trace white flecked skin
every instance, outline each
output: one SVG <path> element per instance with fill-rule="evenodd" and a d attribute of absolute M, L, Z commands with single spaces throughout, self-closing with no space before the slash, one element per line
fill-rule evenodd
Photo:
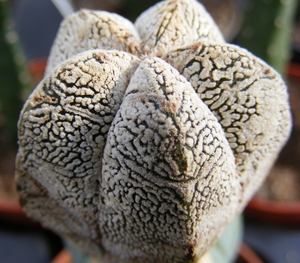
<path fill-rule="evenodd" d="M 162 1 L 147 10 L 138 17 L 135 23 L 135 26 L 141 38 L 141 48 L 144 53 L 152 53 L 158 56 L 160 56 L 173 49 L 192 44 L 198 41 L 224 43 L 224 39 L 221 33 L 211 17 L 200 3 L 196 1 L 184 1 L 179 0 L 175 1 Z"/>
<path fill-rule="evenodd" d="M 23 207 L 27 214 L 61 235 L 81 250 L 96 257 L 102 262 L 150 262 L 197 262 L 217 238 L 220 232 L 243 208 L 260 185 L 288 137 L 291 127 L 291 120 L 286 86 L 279 75 L 265 63 L 239 47 L 226 44 L 211 18 L 200 4 L 193 0 L 168 0 L 159 3 L 142 14 L 133 25 L 125 19 L 107 12 L 83 10 L 67 18 L 62 24 L 52 49 L 45 77 L 33 92 L 25 104 L 19 119 L 19 150 L 16 162 L 16 179 Z"/>
<path fill-rule="evenodd" d="M 291 127 L 291 118 L 288 103 L 288 97 L 286 87 L 280 76 L 264 62 L 254 56 L 244 49 L 233 45 L 205 44 L 199 42 L 190 46 L 167 53 L 163 58 L 174 67 L 189 81 L 200 98 L 209 108 L 216 117 L 223 128 L 226 137 L 234 154 L 243 191 L 241 203 L 246 204 L 261 184 L 281 149 L 283 143 L 289 135 Z"/>
<path fill-rule="evenodd" d="M 114 50 L 124 51 L 139 56 L 140 52 L 140 43 L 139 36 L 131 22 L 124 18 L 116 14 L 109 13 L 105 11 L 87 10 L 83 10 L 69 16 L 62 22 L 56 38 L 51 50 L 46 69 L 45 76 L 49 74 L 53 68 L 65 60 L 84 51 L 95 49 Z"/>

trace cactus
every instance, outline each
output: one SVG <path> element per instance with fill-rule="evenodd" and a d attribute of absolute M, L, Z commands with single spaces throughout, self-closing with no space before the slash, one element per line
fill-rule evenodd
<path fill-rule="evenodd" d="M 23 103 L 22 94 L 31 88 L 30 78 L 26 66 L 26 60 L 19 42 L 17 33 L 14 29 L 14 25 L 10 16 L 8 2 L 4 0 L 0 1 L 0 81 L 0 129 L 5 132 L 5 136 L 11 143 L 16 141 L 17 133 L 17 122 L 20 110 Z"/>
<path fill-rule="evenodd" d="M 289 59 L 290 39 L 292 24 L 296 9 L 297 0 L 248 0 L 246 5 L 244 26 L 239 39 L 241 45 L 249 50 L 272 66 L 284 76 L 286 65 Z"/>
<path fill-rule="evenodd" d="M 19 122 L 19 149 L 16 160 L 16 180 L 22 206 L 28 215 L 62 236 L 77 249 L 104 262 L 200 262 L 222 230 L 235 216 L 239 214 L 261 184 L 290 133 L 291 125 L 287 89 L 280 75 L 260 59 L 240 47 L 225 43 L 220 31 L 202 5 L 194 0 L 166 0 L 158 3 L 141 14 L 134 24 L 119 15 L 95 10 L 82 10 L 65 18 L 61 25 L 51 50 L 45 76 L 24 105 Z M 217 248 L 225 253 L 227 249 L 221 244 Z"/>

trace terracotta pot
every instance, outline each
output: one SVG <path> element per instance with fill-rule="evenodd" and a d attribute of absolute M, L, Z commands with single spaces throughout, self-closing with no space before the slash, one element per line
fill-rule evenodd
<path fill-rule="evenodd" d="M 296 63 L 290 63 L 287 70 L 289 78 L 290 77 L 295 78 L 299 80 L 300 82 L 300 65 Z"/>
<path fill-rule="evenodd" d="M 239 254 L 237 260 L 236 259 L 235 263 L 263 263 L 263 262 L 253 250 L 244 243 L 243 243 L 240 248 Z"/>
<path fill-rule="evenodd" d="M 42 226 L 38 223 L 33 221 L 26 216 L 23 211 L 19 203 L 11 201 L 4 200 L 0 200 L 0 219 L 10 223 L 16 224 L 22 226 L 38 228 Z"/>
<path fill-rule="evenodd" d="M 245 244 L 243 243 L 240 247 L 238 257 L 234 263 L 263 263 L 263 262 L 253 250 Z M 73 263 L 71 254 L 67 249 L 63 249 L 51 262 L 52 263 Z"/>
<path fill-rule="evenodd" d="M 267 223 L 271 223 L 283 225 L 296 226 L 300 226 L 300 202 L 291 203 L 281 202 L 276 202 L 259 198 L 253 198 L 250 202 L 246 208 L 244 213 L 246 217 L 252 219 L 257 220 L 261 222 Z"/>
<path fill-rule="evenodd" d="M 47 63 L 47 58 L 41 58 L 39 59 L 35 59 L 31 61 L 29 61 L 28 66 L 32 81 L 34 87 L 43 79 L 45 70 Z"/>
<path fill-rule="evenodd" d="M 71 254 L 67 249 L 63 249 L 51 262 L 52 263 L 72 263 L 72 258 Z"/>

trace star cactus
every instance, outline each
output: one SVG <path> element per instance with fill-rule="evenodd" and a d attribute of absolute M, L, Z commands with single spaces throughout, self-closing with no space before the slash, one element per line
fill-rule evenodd
<path fill-rule="evenodd" d="M 59 31 L 50 55 L 45 77 L 33 92 L 25 104 L 19 120 L 19 150 L 16 162 L 17 168 L 16 177 L 22 205 L 27 214 L 57 232 L 81 250 L 105 262 L 197 262 L 212 245 L 221 231 L 242 209 L 263 181 L 289 134 L 291 127 L 291 120 L 286 87 L 280 76 L 269 66 L 242 48 L 225 43 L 220 32 L 209 15 L 199 3 L 193 0 L 169 0 L 160 2 L 143 13 L 134 24 L 117 15 L 101 11 L 83 10 L 66 18 Z"/>

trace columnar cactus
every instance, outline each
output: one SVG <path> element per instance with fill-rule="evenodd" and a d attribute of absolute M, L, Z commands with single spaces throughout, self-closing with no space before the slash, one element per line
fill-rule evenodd
<path fill-rule="evenodd" d="M 22 204 L 27 214 L 57 232 L 80 249 L 104 262 L 197 262 L 213 243 L 222 229 L 240 212 L 264 179 L 290 132 L 291 122 L 286 86 L 279 75 L 265 63 L 240 47 L 227 44 L 211 18 L 200 4 L 193 0 L 168 0 L 159 3 L 142 14 L 133 25 L 125 19 L 117 15 L 99 11 L 83 10 L 67 18 L 62 24 L 52 49 L 45 77 L 28 99 L 21 113 L 19 124 L 19 150 L 16 162 L 17 166 L 16 177 Z"/>
<path fill-rule="evenodd" d="M 295 0 L 247 0 L 246 2 L 245 19 L 243 29 L 239 38 L 239 41 L 241 45 L 249 50 L 259 57 L 263 59 L 281 73 L 285 75 L 286 66 L 289 59 L 290 42 L 295 12 L 297 8 L 296 8 L 299 1 Z"/>
<path fill-rule="evenodd" d="M 19 113 L 23 103 L 22 96 L 25 93 L 31 90 L 31 86 L 29 74 L 26 67 L 26 60 L 22 49 L 20 45 L 18 36 L 14 28 L 14 25 L 9 10 L 9 6 L 7 1 L 0 1 L 0 76 L 0 129 L 6 133 L 6 137 L 10 142 L 10 143 L 15 145 L 17 137 L 17 124 Z"/>

